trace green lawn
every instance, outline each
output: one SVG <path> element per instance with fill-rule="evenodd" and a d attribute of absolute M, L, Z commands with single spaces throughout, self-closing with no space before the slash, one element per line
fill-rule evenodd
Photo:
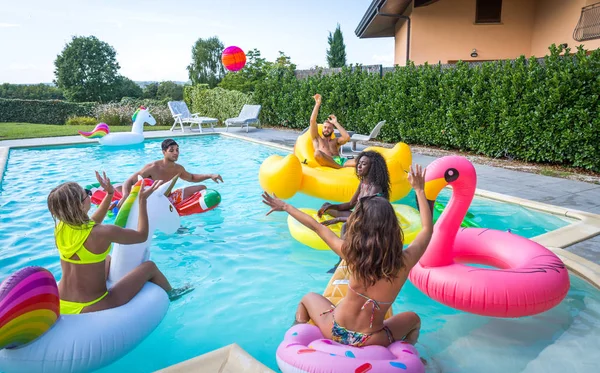
<path fill-rule="evenodd" d="M 91 131 L 94 126 L 76 126 L 58 125 L 40 124 L 18 123 L 0 123 L 0 140 L 7 140 L 31 138 L 65 136 L 74 135 L 78 135 L 77 130 L 87 131 Z M 144 125 L 144 131 L 169 130 L 171 126 L 156 126 Z M 111 126 L 110 128 L 111 132 L 127 132 L 131 131 L 131 126 Z"/>

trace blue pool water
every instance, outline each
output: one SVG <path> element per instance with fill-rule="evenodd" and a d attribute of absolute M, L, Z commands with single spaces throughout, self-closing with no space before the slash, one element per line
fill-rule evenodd
<path fill-rule="evenodd" d="M 192 283 L 197 288 L 194 292 L 172 304 L 167 316 L 156 330 L 132 352 L 100 372 L 150 372 L 235 342 L 259 360 L 276 371 L 275 351 L 285 331 L 292 323 L 296 306 L 302 295 L 309 291 L 322 292 L 330 277 L 326 272 L 338 260 L 332 252 L 313 250 L 293 240 L 288 232 L 285 213 L 274 213 L 266 217 L 267 207 L 261 203 L 261 192 L 257 177 L 259 166 L 267 156 L 284 152 L 248 142 L 215 136 L 178 138 L 181 149 L 180 162 L 190 171 L 198 173 L 220 173 L 226 183 L 218 185 L 209 180 L 205 184 L 219 190 L 223 198 L 222 204 L 212 212 L 182 218 L 182 225 L 188 229 L 183 234 L 165 235 L 157 231 L 152 246 L 152 258 L 174 284 Z M 394 306 L 395 312 L 414 310 L 422 317 L 423 327 L 418 349 L 429 362 L 428 372 L 587 372 L 598 363 L 597 352 L 600 348 L 600 292 L 575 276 L 571 276 L 572 286 L 567 298 L 557 307 L 541 315 L 519 319 L 500 319 L 477 316 L 454 310 L 434 302 L 407 282 Z M 161 157 L 160 140 L 148 140 L 141 147 L 111 150 L 94 145 L 11 150 L 0 193 L 0 279 L 27 265 L 40 265 L 49 269 L 60 279 L 60 269 L 52 234 L 53 222 L 46 208 L 46 198 L 50 190 L 59 183 L 70 180 L 85 185 L 95 181 L 93 170 L 105 170 L 114 181 L 123 180 L 146 163 Z M 471 211 L 481 226 L 504 230 L 530 237 L 564 226 L 567 222 L 554 216 L 484 199 L 475 199 Z M 290 202 L 296 206 L 318 208 L 324 201 L 297 194 Z M 402 201 L 414 206 L 414 196 L 409 195 Z M 445 204 L 449 194 L 444 192 L 440 200 Z"/>

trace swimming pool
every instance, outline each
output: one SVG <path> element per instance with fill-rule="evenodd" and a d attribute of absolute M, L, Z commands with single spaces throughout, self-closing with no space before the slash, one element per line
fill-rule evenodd
<path fill-rule="evenodd" d="M 181 149 L 180 162 L 190 171 L 201 173 L 219 172 L 226 182 L 218 186 L 210 181 L 205 184 L 218 190 L 223 196 L 223 203 L 214 211 L 182 218 L 184 233 L 168 236 L 158 232 L 152 243 L 152 257 L 174 285 L 190 282 L 197 287 L 194 292 L 172 304 L 168 314 L 159 327 L 129 355 L 105 368 L 100 372 L 147 372 L 156 370 L 235 342 L 263 363 L 276 370 L 275 351 L 285 331 L 292 323 L 296 306 L 303 294 L 310 291 L 322 292 L 330 277 L 326 272 L 338 260 L 333 253 L 310 249 L 292 239 L 287 229 L 286 214 L 280 213 L 263 216 L 269 210 L 261 202 L 257 173 L 263 160 L 271 154 L 287 154 L 283 151 L 243 141 L 215 136 L 178 138 Z M 519 319 L 499 319 L 471 315 L 445 307 L 427 298 L 408 282 L 394 305 L 395 312 L 410 309 L 420 314 L 424 322 L 418 350 L 429 361 L 428 372 L 564 372 L 586 372 L 597 365 L 596 353 L 600 347 L 600 292 L 573 275 L 570 293 L 559 306 L 541 315 Z M 111 151 L 96 145 L 70 146 L 11 150 L 0 194 L 0 279 L 27 265 L 39 265 L 50 269 L 59 279 L 60 269 L 52 234 L 53 222 L 46 208 L 46 197 L 53 186 L 71 179 L 84 185 L 94 181 L 93 169 L 106 170 L 113 181 L 122 180 L 146 163 L 161 157 L 160 140 L 146 140 L 143 146 Z M 482 226 L 505 230 L 531 237 L 568 224 L 560 218 L 515 206 L 477 198 L 471 210 Z M 291 201 L 295 206 L 318 208 L 324 201 L 298 194 Z M 414 197 L 409 195 L 403 200 L 414 207 Z M 445 203 L 449 195 L 445 191 L 440 200 Z"/>

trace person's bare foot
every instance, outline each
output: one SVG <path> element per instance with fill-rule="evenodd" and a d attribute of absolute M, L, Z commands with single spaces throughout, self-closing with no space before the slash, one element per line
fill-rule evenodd
<path fill-rule="evenodd" d="M 180 298 L 184 295 L 196 289 L 189 284 L 179 288 L 175 288 L 168 292 L 168 295 L 171 302 Z"/>

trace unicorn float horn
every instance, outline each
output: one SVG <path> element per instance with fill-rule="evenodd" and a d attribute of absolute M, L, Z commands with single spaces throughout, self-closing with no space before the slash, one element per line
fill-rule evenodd
<path fill-rule="evenodd" d="M 78 131 L 79 134 L 84 137 L 90 139 L 101 138 L 105 136 L 110 133 L 109 126 L 105 123 L 100 123 L 90 132 Z"/>
<path fill-rule="evenodd" d="M 164 193 L 164 196 L 169 197 L 180 175 L 181 174 L 177 174 L 170 182 L 168 185 L 168 186 Z"/>
<path fill-rule="evenodd" d="M 59 316 L 59 297 L 57 284 L 53 275 L 46 269 L 39 267 L 26 267 L 16 272 L 3 281 L 0 285 L 0 350 L 5 348 L 9 349 L 19 347 L 29 343 L 39 338 L 55 324 Z"/>

